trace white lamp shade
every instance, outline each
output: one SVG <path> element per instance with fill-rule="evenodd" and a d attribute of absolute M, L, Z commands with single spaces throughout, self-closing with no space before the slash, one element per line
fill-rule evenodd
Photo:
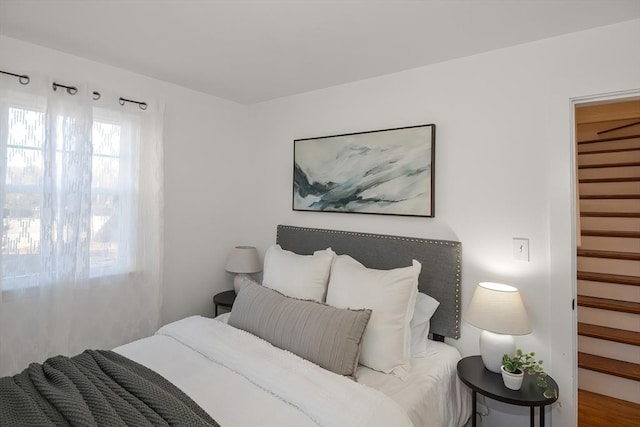
<path fill-rule="evenodd" d="M 499 374 L 503 354 L 513 355 L 515 351 L 515 342 L 512 335 L 523 335 L 531 332 L 531 328 L 527 313 L 518 289 L 512 286 L 496 283 L 484 282 L 478 284 L 473 295 L 465 316 L 467 322 L 483 330 L 479 342 L 482 359 L 486 369 Z"/>
<path fill-rule="evenodd" d="M 477 286 L 473 295 L 465 316 L 467 322 L 481 329 L 499 334 L 522 335 L 531 333 L 531 327 L 528 316 L 518 289 L 512 286 L 497 283 L 483 282 Z"/>
<path fill-rule="evenodd" d="M 241 273 L 250 274 L 259 272 L 263 269 L 258 255 L 257 248 L 250 246 L 236 246 L 229 253 L 225 267 L 225 270 L 232 273 Z"/>

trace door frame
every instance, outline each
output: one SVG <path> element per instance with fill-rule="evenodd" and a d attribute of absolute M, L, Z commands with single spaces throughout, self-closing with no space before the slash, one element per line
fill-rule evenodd
<path fill-rule="evenodd" d="M 571 289 L 572 296 L 575 303 L 572 317 L 573 319 L 572 324 L 573 384 L 572 389 L 575 405 L 574 426 L 577 426 L 578 418 L 578 365 L 577 361 L 578 347 L 578 342 L 577 325 L 578 321 L 577 292 L 577 246 L 578 238 L 577 234 L 578 196 L 577 157 L 578 153 L 577 146 L 576 123 L 575 111 L 577 106 L 585 104 L 612 103 L 619 101 L 631 100 L 635 98 L 640 98 L 640 89 L 631 89 L 633 90 L 618 91 L 570 98 L 571 118 L 570 138 L 571 162 L 571 210 L 572 214 L 571 227 L 571 249 L 572 253 L 571 258 L 571 268 L 572 272 Z"/>

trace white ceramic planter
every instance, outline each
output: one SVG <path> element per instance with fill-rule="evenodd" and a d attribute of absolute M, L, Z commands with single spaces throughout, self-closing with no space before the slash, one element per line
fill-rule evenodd
<path fill-rule="evenodd" d="M 504 366 L 501 366 L 501 372 L 504 384 L 508 388 L 512 390 L 519 390 L 522 384 L 524 376 L 524 372 L 517 373 L 513 373 L 505 371 Z"/>

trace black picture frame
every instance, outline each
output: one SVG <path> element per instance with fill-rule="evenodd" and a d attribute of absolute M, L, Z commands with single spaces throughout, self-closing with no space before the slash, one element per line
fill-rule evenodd
<path fill-rule="evenodd" d="M 426 217 L 435 217 L 435 123 L 411 126 L 294 140 L 292 210 L 297 211 L 335 212 Z"/>

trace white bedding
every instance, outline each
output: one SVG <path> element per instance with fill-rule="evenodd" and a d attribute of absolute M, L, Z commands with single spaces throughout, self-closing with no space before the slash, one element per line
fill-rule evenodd
<path fill-rule="evenodd" d="M 156 371 L 180 388 L 224 427 L 260 425 L 267 426 L 394 426 L 457 427 L 464 424 L 470 413 L 470 400 L 467 389 L 457 379 L 455 368 L 459 355 L 456 349 L 443 343 L 430 343 L 428 355 L 424 358 L 413 359 L 410 375 L 406 380 L 361 367 L 357 371 L 358 382 L 336 375 L 294 355 L 276 348 L 266 342 L 217 320 L 194 316 L 165 326 L 155 335 L 114 349 L 115 351 Z"/>
<path fill-rule="evenodd" d="M 441 342 L 430 341 L 424 357 L 412 358 L 411 368 L 406 379 L 402 380 L 395 376 L 381 373 L 359 365 L 356 375 L 358 382 L 381 391 L 397 402 L 406 412 L 415 426 L 433 427 L 459 427 L 464 425 L 471 413 L 471 398 L 469 389 L 458 379 L 456 368 L 460 355 L 456 348 Z"/>
<path fill-rule="evenodd" d="M 158 372 L 185 392 L 223 426 L 244 426 L 255 425 L 278 426 L 306 426 L 311 425 L 334 426 L 412 426 L 409 417 L 396 402 L 377 390 L 362 385 L 347 378 L 329 372 L 291 353 L 283 351 L 247 333 L 212 319 L 195 316 L 172 323 L 161 328 L 156 335 L 116 348 L 115 351 Z"/>

